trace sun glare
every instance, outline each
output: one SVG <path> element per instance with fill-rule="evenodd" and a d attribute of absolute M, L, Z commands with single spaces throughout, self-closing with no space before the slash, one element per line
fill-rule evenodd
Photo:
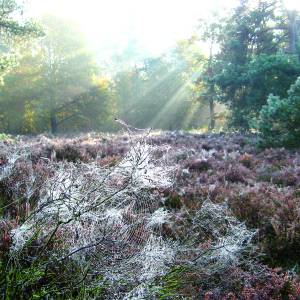
<path fill-rule="evenodd" d="M 86 35 L 93 46 L 97 48 L 112 48 L 113 45 L 115 51 L 122 50 L 128 43 L 128 41 L 135 41 L 146 51 L 153 54 L 158 54 L 175 44 L 177 40 L 187 38 L 192 34 L 200 18 L 207 17 L 212 10 L 223 10 L 233 6 L 237 0 L 229 0 L 225 2 L 221 0 L 204 1 L 194 0 L 166 0 L 162 1 L 158 0 L 129 0 L 125 1 L 121 0 L 100 1 L 96 0 L 86 0 L 83 4 L 81 1 L 63 0 L 30 0 L 29 12 L 35 16 L 47 13 L 54 14 L 74 20 L 79 24 L 82 30 Z"/>
<path fill-rule="evenodd" d="M 300 0 L 285 0 L 285 5 L 287 9 L 292 10 L 300 10 Z"/>
<path fill-rule="evenodd" d="M 176 41 L 190 37 L 197 25 L 200 18 L 207 18 L 212 11 L 219 11 L 220 14 L 225 14 L 227 9 L 231 8 L 237 4 L 238 0 L 229 0 L 225 2 L 221 0 L 213 0 L 209 1 L 197 0 L 166 0 L 162 1 L 158 0 L 129 0 L 125 1 L 121 0 L 100 1 L 98 0 L 86 0 L 85 2 L 69 0 L 30 0 L 30 5 L 28 11 L 35 17 L 47 13 L 58 15 L 76 21 L 87 38 L 92 48 L 96 49 L 99 53 L 105 51 L 111 54 L 112 48 L 115 53 L 121 52 L 125 48 L 133 41 L 147 54 L 159 54 L 171 47 L 175 45 Z M 300 0 L 284 0 L 285 6 L 291 10 L 300 10 Z"/>

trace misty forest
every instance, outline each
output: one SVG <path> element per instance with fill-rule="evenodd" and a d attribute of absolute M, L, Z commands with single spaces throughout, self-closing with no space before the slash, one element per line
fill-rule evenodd
<path fill-rule="evenodd" d="M 0 0 L 0 300 L 46 299 L 171 300 L 175 299 L 238 300 L 300 300 L 300 0 L 294 0 L 172 0 L 85 0 Z"/>

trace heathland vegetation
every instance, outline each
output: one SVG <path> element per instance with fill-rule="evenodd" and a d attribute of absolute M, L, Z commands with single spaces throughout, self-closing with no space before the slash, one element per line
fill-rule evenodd
<path fill-rule="evenodd" d="M 75 22 L 49 14 L 33 21 L 23 12 L 24 6 L 13 0 L 0 0 L 0 298 L 8 300 L 21 299 L 238 299 L 300 299 L 300 289 L 300 16 L 298 11 L 285 9 L 283 1 L 275 0 L 240 1 L 228 14 L 199 21 L 199 25 L 189 38 L 178 41 L 174 47 L 158 55 L 141 55 L 135 41 L 129 42 L 127 47 L 104 63 L 97 53 L 89 48 L 84 34 Z"/>

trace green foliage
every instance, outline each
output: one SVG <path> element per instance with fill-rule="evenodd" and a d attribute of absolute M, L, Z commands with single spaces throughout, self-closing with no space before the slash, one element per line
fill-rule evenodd
<path fill-rule="evenodd" d="M 181 208 L 183 204 L 182 205 L 182 200 L 180 196 L 181 195 L 175 194 L 170 194 L 166 200 L 165 199 L 164 206 L 167 207 L 169 209 L 179 209 Z"/>
<path fill-rule="evenodd" d="M 60 131 L 90 131 L 94 130 L 103 131 L 111 131 L 115 126 L 114 117 L 116 110 L 115 95 L 113 89 L 112 82 L 103 77 L 95 77 L 92 81 L 91 85 L 86 92 L 84 92 L 73 98 L 72 109 L 70 107 L 66 107 L 58 113 L 58 117 L 62 120 L 60 127 Z"/>
<path fill-rule="evenodd" d="M 9 139 L 9 136 L 7 134 L 1 133 L 0 134 L 0 141 L 3 141 Z"/>
<path fill-rule="evenodd" d="M 47 35 L 34 42 L 30 41 L 21 49 L 22 57 L 18 65 L 5 77 L 4 85 L 0 91 L 0 104 L 3 108 L 0 113 L 0 130 L 11 134 L 34 134 L 51 130 L 52 133 L 73 131 L 106 130 L 112 127 L 112 116 L 115 111 L 115 99 L 111 81 L 98 75 L 98 67 L 95 61 L 94 55 L 87 50 L 85 40 L 77 27 L 73 24 L 55 17 L 47 16 L 40 21 Z"/>
<path fill-rule="evenodd" d="M 263 138 L 263 144 L 270 146 L 284 146 L 290 148 L 300 147 L 300 121 L 299 117 L 300 111 L 300 76 L 295 83 L 291 87 L 288 92 L 288 98 L 281 98 L 278 96 L 270 95 L 265 106 L 263 106 L 259 117 L 258 128 Z"/>
<path fill-rule="evenodd" d="M 184 285 L 184 278 L 181 278 L 185 275 L 186 267 L 178 266 L 179 267 L 174 267 L 171 271 L 161 278 L 161 282 L 160 287 L 156 292 L 156 295 L 157 299 L 161 300 L 178 299 L 183 299 L 180 295 L 180 290 Z"/>
<path fill-rule="evenodd" d="M 265 0 L 263 1 L 242 1 L 239 6 L 235 8 L 231 17 L 227 19 L 219 35 L 220 52 L 215 57 L 216 64 L 215 69 L 215 75 L 213 81 L 218 88 L 218 100 L 228 106 L 231 111 L 229 125 L 234 128 L 247 130 L 252 128 L 252 120 L 258 117 L 259 112 L 261 108 L 266 102 L 268 95 L 272 93 L 282 97 L 286 97 L 286 92 L 289 87 L 296 79 L 300 72 L 300 65 L 297 56 L 292 53 L 287 54 L 286 50 L 289 46 L 288 20 L 286 12 L 282 7 L 280 1 L 275 1 Z"/>
<path fill-rule="evenodd" d="M 214 130 L 217 116 L 215 112 L 215 105 L 218 99 L 217 87 L 213 77 L 216 76 L 217 72 L 216 56 L 214 54 L 222 29 L 222 20 L 214 15 L 215 19 L 211 22 L 206 22 L 202 21 L 201 24 L 200 40 L 206 42 L 209 47 L 209 56 L 205 59 L 202 60 L 203 62 L 202 68 L 200 69 L 200 73 L 194 85 L 196 91 L 198 95 L 198 100 L 202 101 L 209 105 L 209 120 L 210 118 L 208 129 L 210 130 Z"/>
<path fill-rule="evenodd" d="M 0 132 L 16 134 L 35 134 L 43 132 L 61 133 L 73 131 L 114 130 L 113 119 L 117 116 L 136 127 L 142 128 L 149 127 L 168 130 L 199 128 L 208 127 L 211 131 L 218 127 L 228 119 L 228 124 L 231 128 L 241 130 L 253 130 L 261 109 L 270 94 L 283 98 L 287 98 L 287 90 L 300 74 L 300 54 L 299 49 L 300 25 L 298 12 L 286 12 L 280 0 L 265 0 L 241 1 L 228 17 L 220 18 L 214 15 L 210 22 L 202 21 L 198 33 L 186 40 L 178 41 L 176 48 L 169 52 L 157 57 L 145 57 L 134 41 L 130 41 L 127 48 L 120 54 L 112 56 L 112 62 L 106 69 L 110 76 L 104 76 L 96 62 L 98 58 L 87 49 L 86 40 L 78 27 L 74 24 L 53 16 L 46 16 L 40 21 L 42 30 L 33 23 L 21 18 L 22 8 L 15 0 L 0 1 L 0 30 L 2 34 L 0 61 L 0 79 L 2 83 L 0 91 Z M 201 48 L 201 42 L 205 42 L 209 49 L 209 54 L 205 55 Z M 38 39 L 26 41 L 27 37 L 41 35 L 42 31 L 46 34 Z"/>
<path fill-rule="evenodd" d="M 39 29 L 36 24 L 29 20 L 24 20 L 20 18 L 23 14 L 23 7 L 20 1 L 12 0 L 0 0 L 0 25 L 1 31 L 7 35 L 14 36 L 22 36 L 30 34 L 35 34 L 39 33 Z"/>
<path fill-rule="evenodd" d="M 300 71 L 300 66 L 295 57 L 282 54 L 262 54 L 252 59 L 242 67 L 234 66 L 223 70 L 216 78 L 221 90 L 225 91 L 225 97 L 220 99 L 229 105 L 232 111 L 230 122 L 231 127 L 248 129 L 252 127 L 251 121 L 257 117 L 261 108 L 266 102 L 267 97 L 270 93 L 285 97 L 287 89 L 296 79 Z"/>
<path fill-rule="evenodd" d="M 15 63 L 16 56 L 15 55 L 16 49 L 21 42 L 26 38 L 30 37 L 34 37 L 42 35 L 42 31 L 38 24 L 30 20 L 25 19 L 22 17 L 23 13 L 23 7 L 20 3 L 20 1 L 12 0 L 0 0 L 0 31 L 1 35 L 0 50 L 0 78 L 8 72 Z"/>
<path fill-rule="evenodd" d="M 56 299 L 89 299 L 95 297 L 102 300 L 102 296 L 105 292 L 106 285 L 99 284 L 103 278 L 93 278 L 98 281 L 96 285 L 92 284 L 91 281 L 85 281 L 82 279 L 86 279 L 86 274 L 82 274 L 79 267 L 74 262 L 66 261 L 63 263 L 58 261 L 54 266 L 42 258 L 36 258 L 32 264 L 29 264 L 24 261 L 22 264 L 14 264 L 13 260 L 6 260 L 8 259 L 0 259 L 0 291 L 1 299 L 44 299 L 48 297 Z"/>
<path fill-rule="evenodd" d="M 142 128 L 149 127 L 160 129 L 171 130 L 184 128 L 197 127 L 207 123 L 199 117 L 206 114 L 207 108 L 200 104 L 193 102 L 193 97 L 190 82 L 192 77 L 190 64 L 194 64 L 197 58 L 188 53 L 182 51 L 188 51 L 181 46 L 175 52 L 170 55 L 146 59 L 140 64 L 117 73 L 115 77 L 116 93 L 121 117 L 134 126 Z"/>

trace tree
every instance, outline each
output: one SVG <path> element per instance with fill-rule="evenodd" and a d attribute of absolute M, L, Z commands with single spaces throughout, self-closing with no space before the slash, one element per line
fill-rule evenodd
<path fill-rule="evenodd" d="M 33 43 L 29 42 L 22 48 L 22 58 L 18 66 L 5 77 L 5 84 L 0 92 L 0 103 L 4 108 L 0 114 L 0 123 L 3 131 L 11 133 L 36 133 L 50 130 L 53 133 L 78 130 L 94 130 L 107 129 L 115 108 L 113 89 L 109 80 L 99 76 L 99 69 L 95 61 L 93 54 L 87 51 L 85 41 L 75 25 L 57 18 L 48 16 L 41 21 L 45 31 L 46 35 Z"/>
<path fill-rule="evenodd" d="M 0 46 L 0 76 L 2 76 L 8 71 L 10 66 L 12 66 L 14 59 L 13 51 L 16 45 L 16 42 L 19 42 L 24 37 L 41 35 L 41 31 L 37 25 L 31 21 L 27 20 L 22 17 L 23 13 L 23 7 L 18 1 L 14 0 L 0 0 L 0 33 L 1 37 Z"/>
<path fill-rule="evenodd" d="M 131 68 L 117 73 L 115 77 L 116 90 L 121 117 L 134 126 L 143 128 L 148 127 L 170 130 L 193 127 L 204 121 L 199 119 L 196 113 L 199 113 L 199 105 L 193 104 L 192 92 L 190 86 L 189 69 L 189 64 L 184 58 L 178 47 L 174 52 L 163 55 L 159 57 L 150 57 L 136 64 Z"/>
<path fill-rule="evenodd" d="M 63 122 L 64 117 L 60 112 L 67 109 L 72 110 L 75 97 L 88 89 L 92 76 L 96 70 L 96 66 L 95 61 L 91 54 L 87 51 L 83 36 L 75 25 L 52 16 L 45 16 L 41 22 L 45 29 L 46 35 L 41 41 L 38 50 L 41 54 L 41 78 L 42 90 L 44 91 L 43 100 L 39 102 L 40 108 L 43 112 L 50 122 L 50 129 L 53 134 L 57 133 L 59 129 L 59 123 Z"/>
<path fill-rule="evenodd" d="M 39 124 L 37 111 L 35 108 L 42 92 L 40 82 L 40 58 L 36 52 L 36 55 L 32 55 L 32 46 L 31 41 L 24 44 L 20 50 L 21 56 L 17 65 L 5 76 L 3 85 L 0 90 L 0 105 L 1 109 L 0 114 L 0 131 L 13 134 L 26 133 L 35 133 L 46 129 L 43 124 Z"/>
<path fill-rule="evenodd" d="M 284 99 L 273 95 L 272 94 L 268 97 L 267 104 L 263 106 L 259 117 L 258 128 L 263 139 L 263 144 L 266 146 L 275 146 L 292 148 L 299 147 L 300 143 L 300 121 L 299 117 L 300 111 L 300 76 L 290 88 L 288 92 L 288 97 Z"/>
<path fill-rule="evenodd" d="M 288 24 L 289 38 L 288 53 L 296 55 L 298 55 L 298 60 L 300 63 L 300 48 L 299 50 L 300 42 L 300 18 L 297 12 L 298 11 L 289 11 L 287 12 L 288 18 Z"/>
<path fill-rule="evenodd" d="M 92 130 L 101 131 L 110 131 L 114 130 L 115 126 L 114 118 L 117 111 L 115 94 L 113 84 L 110 80 L 104 77 L 95 77 L 93 79 L 91 84 L 86 91 L 74 97 L 72 105 L 73 105 L 72 111 L 68 108 L 62 110 L 58 113 L 60 121 L 59 125 L 62 131 L 94 131 Z"/>
<path fill-rule="evenodd" d="M 266 102 L 268 95 L 274 91 L 281 96 L 286 96 L 286 92 L 291 83 L 295 81 L 300 71 L 299 65 L 295 60 L 295 56 L 283 53 L 289 43 L 289 39 L 287 17 L 286 13 L 280 5 L 280 1 L 262 0 L 258 1 L 251 1 L 251 6 L 249 1 L 241 1 L 240 5 L 235 9 L 233 14 L 227 21 L 223 29 L 220 42 L 220 52 L 217 56 L 217 74 L 213 80 L 220 90 L 219 95 L 219 100 L 227 105 L 231 111 L 230 125 L 236 128 L 251 129 L 251 123 L 253 119 L 258 117 L 260 109 Z"/>
<path fill-rule="evenodd" d="M 214 81 L 214 77 L 217 73 L 216 66 L 216 53 L 221 33 L 222 25 L 222 20 L 216 16 L 214 16 L 214 22 L 207 22 L 206 20 L 202 20 L 199 27 L 200 27 L 199 39 L 207 43 L 209 48 L 209 55 L 204 61 L 201 73 L 196 82 L 196 86 L 198 86 L 199 99 L 204 101 L 208 103 L 209 107 L 209 124 L 208 126 L 209 130 L 214 130 L 216 121 L 215 108 L 215 104 L 218 96 L 216 91 L 217 87 Z"/>

